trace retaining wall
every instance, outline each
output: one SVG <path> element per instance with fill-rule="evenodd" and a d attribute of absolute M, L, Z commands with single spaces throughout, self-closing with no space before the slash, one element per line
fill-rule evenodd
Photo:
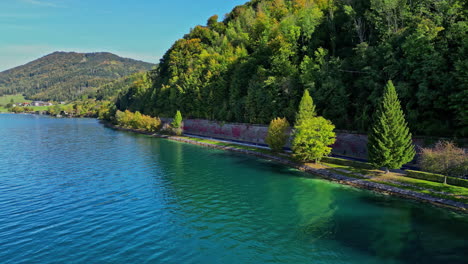
<path fill-rule="evenodd" d="M 184 132 L 186 133 L 214 138 L 241 141 L 255 144 L 266 145 L 264 140 L 267 134 L 268 126 L 266 125 L 239 123 L 233 123 L 219 122 L 201 119 L 185 119 L 183 123 Z M 367 135 L 349 132 L 338 131 L 336 134 L 337 138 L 332 151 L 333 154 L 359 158 L 366 159 L 367 157 Z M 426 146 L 424 139 L 420 138 L 413 139 L 416 146 Z M 169 118 L 160 118 L 164 122 L 169 123 L 173 120 Z"/>

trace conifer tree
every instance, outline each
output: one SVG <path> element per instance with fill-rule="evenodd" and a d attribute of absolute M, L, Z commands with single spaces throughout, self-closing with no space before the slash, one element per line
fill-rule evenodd
<path fill-rule="evenodd" d="M 317 115 L 315 111 L 315 106 L 313 102 L 313 100 L 309 93 L 310 92 L 306 89 L 305 89 L 299 105 L 299 110 L 297 114 L 296 115 L 296 121 L 295 125 L 298 126 L 303 121 L 314 117 Z"/>
<path fill-rule="evenodd" d="M 180 128 L 182 123 L 182 116 L 179 110 L 178 109 L 175 115 L 172 123 L 171 123 L 174 128 Z"/>
<path fill-rule="evenodd" d="M 174 134 L 179 136 L 182 135 L 183 131 L 182 126 L 182 116 L 179 110 L 178 109 L 175 115 L 172 124 L 171 122 L 172 127 L 172 131 Z"/>
<path fill-rule="evenodd" d="M 371 130 L 369 136 L 368 149 L 370 162 L 377 167 L 384 167 L 386 172 L 390 169 L 398 169 L 404 164 L 409 162 L 415 157 L 415 152 L 408 126 L 403 112 L 394 86 L 392 81 L 388 81 L 384 91 L 383 98 L 378 106 Z"/>

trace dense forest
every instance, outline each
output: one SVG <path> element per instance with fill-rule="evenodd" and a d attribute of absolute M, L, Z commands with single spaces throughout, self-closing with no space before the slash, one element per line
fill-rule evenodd
<path fill-rule="evenodd" d="M 154 116 L 173 116 L 178 109 L 187 117 L 253 123 L 267 123 L 275 117 L 285 117 L 292 123 L 303 90 L 308 88 L 316 104 L 318 114 L 330 119 L 339 128 L 366 132 L 388 79 L 393 80 L 411 130 L 415 134 L 423 135 L 466 136 L 468 132 L 468 53 L 467 22 L 468 2 L 460 0 L 253 0 L 244 5 L 238 6 L 221 21 L 215 16 L 209 18 L 206 26 L 196 26 L 185 36 L 174 43 L 161 60 L 159 68 L 145 75 L 126 92 L 120 93 L 116 104 L 119 109 L 137 111 Z"/>
<path fill-rule="evenodd" d="M 129 75 L 107 83 L 100 86 L 95 90 L 89 92 L 88 97 L 92 98 L 96 98 L 98 100 L 112 100 L 116 99 L 116 96 L 123 91 L 127 91 L 128 88 L 145 77 L 147 73 L 145 72 L 136 72 L 136 73 Z"/>
<path fill-rule="evenodd" d="M 51 100 L 57 101 L 68 100 L 79 98 L 95 90 L 100 86 L 105 84 L 111 81 L 136 72 L 147 71 L 153 68 L 153 64 L 120 57 L 110 53 L 85 53 L 63 52 L 55 52 L 24 65 L 0 73 L 0 95 L 13 94 L 24 94 L 28 99 Z"/>

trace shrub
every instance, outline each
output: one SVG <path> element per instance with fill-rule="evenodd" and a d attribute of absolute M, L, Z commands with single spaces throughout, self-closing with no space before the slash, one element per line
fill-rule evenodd
<path fill-rule="evenodd" d="M 452 142 L 444 141 L 440 141 L 436 143 L 435 148 L 423 148 L 420 156 L 419 163 L 422 169 L 429 172 L 437 173 L 442 174 L 446 176 L 451 176 L 460 177 L 466 175 L 468 172 L 468 157 L 463 149 L 456 147 Z"/>
<path fill-rule="evenodd" d="M 268 129 L 268 133 L 266 138 L 265 141 L 269 146 L 273 152 L 281 152 L 287 141 L 289 137 L 289 134 L 287 133 L 289 128 L 289 124 L 286 118 L 276 118 L 271 121 Z"/>
<path fill-rule="evenodd" d="M 115 119 L 118 125 L 122 127 L 148 131 L 149 132 L 155 132 L 159 130 L 161 125 L 161 121 L 158 117 L 154 118 L 150 116 L 144 115 L 137 111 L 137 112 L 133 113 L 127 110 L 124 112 L 117 110 L 115 115 Z"/>
<path fill-rule="evenodd" d="M 444 175 L 426 172 L 419 171 L 407 170 L 407 177 L 436 182 L 443 183 L 446 179 L 446 183 L 452 185 L 456 186 L 467 187 L 468 189 L 468 180 L 458 178 L 450 177 L 446 177 L 444 176 Z"/>
<path fill-rule="evenodd" d="M 30 110 L 29 108 L 19 107 L 21 106 L 14 106 L 16 107 L 12 107 L 10 110 L 11 112 L 16 113 L 21 113 L 26 112 Z"/>
<path fill-rule="evenodd" d="M 336 138 L 334 131 L 334 126 L 330 121 L 322 117 L 314 117 L 304 120 L 302 120 L 300 124 L 295 126 L 294 138 L 292 143 L 293 157 L 298 160 L 303 162 L 312 161 L 318 162 L 326 155 L 330 154 L 331 150 L 329 146 L 335 142 Z"/>

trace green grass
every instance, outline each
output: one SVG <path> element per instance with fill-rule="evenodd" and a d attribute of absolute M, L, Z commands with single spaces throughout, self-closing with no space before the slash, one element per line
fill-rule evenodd
<path fill-rule="evenodd" d="M 15 94 L 17 95 L 8 95 L 0 96 L 0 105 L 6 106 L 5 105 L 12 102 L 11 101 L 13 98 L 13 103 L 30 102 L 32 101 L 30 100 L 26 100 L 23 95 L 19 94 Z"/>
<path fill-rule="evenodd" d="M 19 94 L 15 94 L 17 95 L 8 95 L 0 96 L 0 112 L 8 112 L 8 109 L 4 107 L 8 104 L 11 103 L 12 98 L 13 99 L 13 103 L 30 102 L 32 101 L 30 100 L 26 100 L 23 95 Z"/>
<path fill-rule="evenodd" d="M 44 111 L 49 110 L 47 109 L 51 106 L 32 106 L 28 107 L 33 109 L 33 111 Z"/>
<path fill-rule="evenodd" d="M 353 178 L 363 178 L 356 174 L 360 174 L 372 177 L 371 179 L 365 179 L 365 180 L 399 188 L 414 191 L 420 193 L 428 194 L 432 196 L 466 203 L 468 203 L 468 188 L 457 186 L 449 185 L 441 183 L 406 177 L 404 174 L 390 173 L 386 175 L 377 170 L 370 170 L 341 165 L 327 163 L 324 165 L 331 167 L 331 171 Z M 335 169 L 342 169 L 348 171 L 349 173 L 338 171 Z M 436 192 L 446 192 L 448 195 L 441 194 Z M 416 187 L 401 185 L 404 184 L 408 184 Z M 418 189 L 420 188 L 424 188 L 424 190 Z M 389 180 L 393 182 L 388 182 Z"/>

